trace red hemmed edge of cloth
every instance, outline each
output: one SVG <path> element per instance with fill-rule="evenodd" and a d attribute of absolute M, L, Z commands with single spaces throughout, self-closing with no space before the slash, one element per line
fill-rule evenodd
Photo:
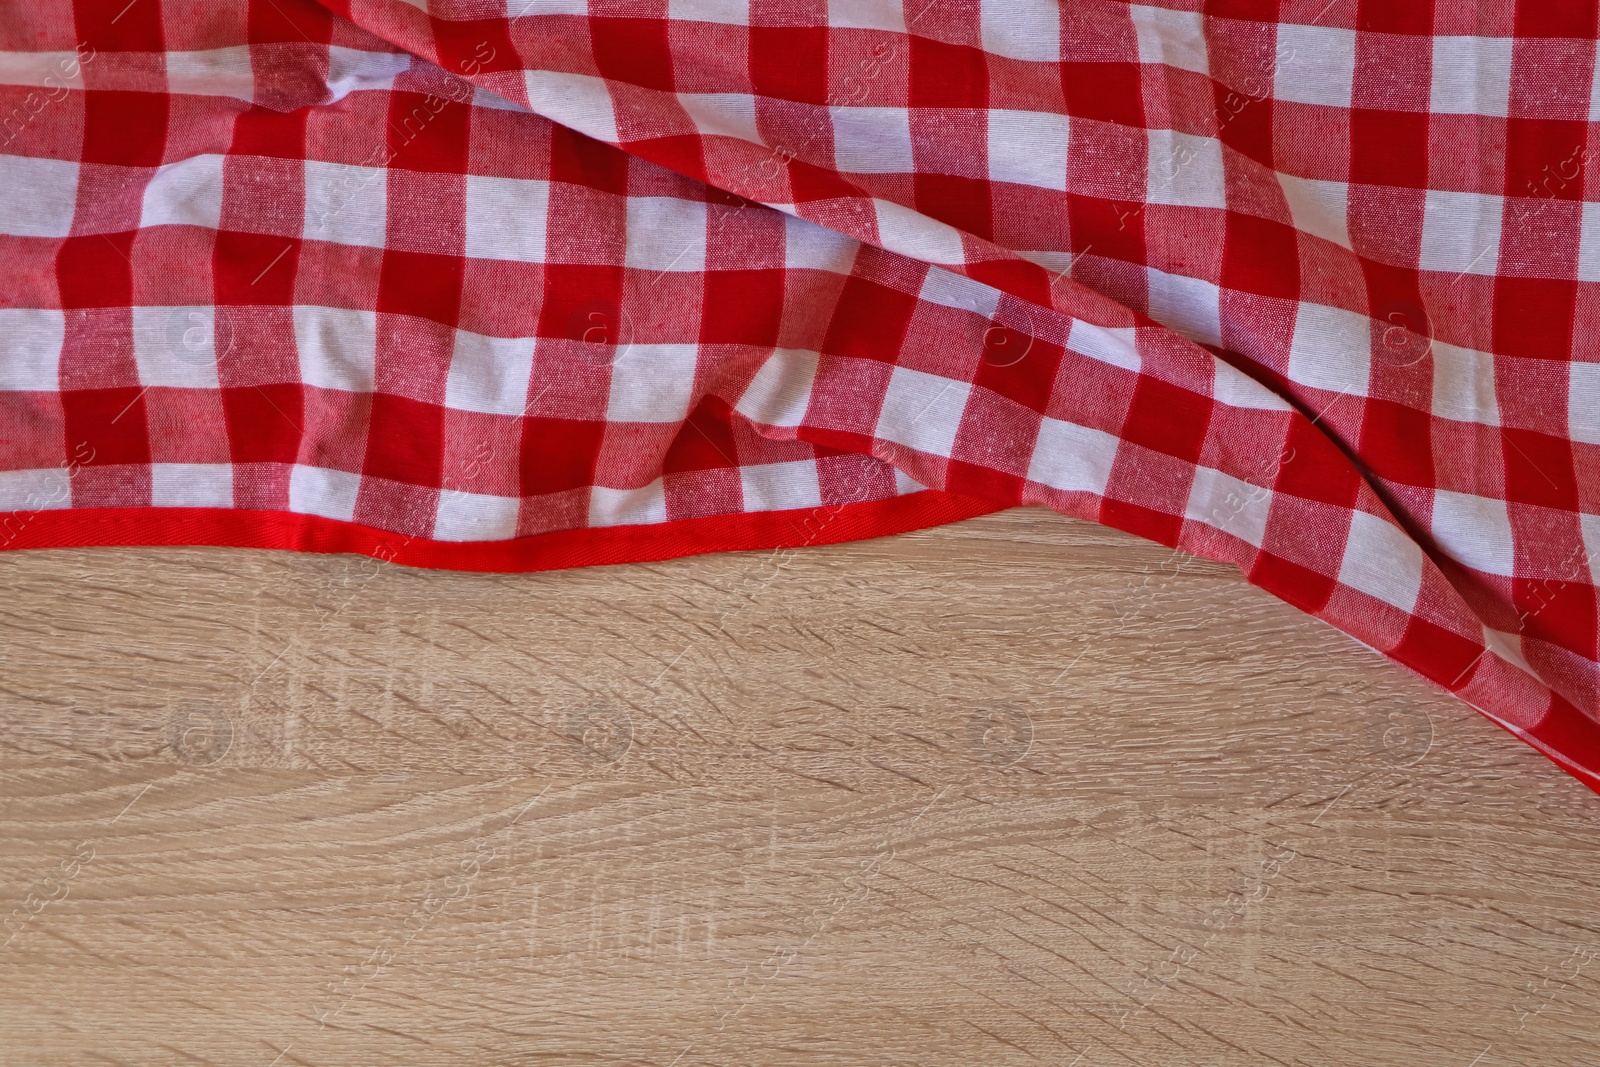
<path fill-rule="evenodd" d="M 890 535 L 949 523 L 1005 509 L 1008 505 L 931 490 L 897 497 L 813 508 L 681 519 L 658 524 L 579 528 L 498 541 L 450 542 L 402 535 L 347 521 L 287 512 L 223 508 L 138 507 L 69 509 L 0 513 L 0 549 L 136 546 L 206 546 L 276 549 L 318 553 L 356 553 L 413 567 L 486 572 L 528 572 L 631 562 L 657 561 L 710 552 L 805 547 Z"/>
<path fill-rule="evenodd" d="M 1564 771 L 1600 796 L 1600 776 L 1589 768 L 1600 767 L 1600 725 L 1574 706 L 1557 698 L 1555 704 L 1539 723 L 1527 730 L 1514 727 L 1486 713 L 1485 717 L 1544 755 Z M 1471 705 L 1482 713 L 1484 709 Z"/>

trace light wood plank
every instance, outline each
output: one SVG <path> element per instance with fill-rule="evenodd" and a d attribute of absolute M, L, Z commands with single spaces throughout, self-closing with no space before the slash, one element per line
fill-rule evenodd
<path fill-rule="evenodd" d="M 0 1063 L 991 1064 L 1554 1064 L 1600 1058 L 1596 798 L 1465 707 L 1213 565 L 1039 511 L 1017 511 L 896 538 L 802 552 L 780 571 L 766 552 L 516 577 L 423 572 L 352 558 L 199 549 L 35 552 L 0 555 L 0 714 Z"/>

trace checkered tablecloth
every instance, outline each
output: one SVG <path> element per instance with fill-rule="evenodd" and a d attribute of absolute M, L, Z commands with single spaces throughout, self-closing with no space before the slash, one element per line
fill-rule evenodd
<path fill-rule="evenodd" d="M 1044 505 L 1238 566 L 1250 581 L 1453 691 L 1593 786 L 1600 784 L 1600 184 L 1589 141 L 1600 115 L 1596 5 L 1576 0 L 1166 0 L 1165 4 L 986 0 L 0 0 L 0 545 L 207 543 L 354 551 L 426 566 L 526 569 L 870 537 L 1022 504 Z"/>

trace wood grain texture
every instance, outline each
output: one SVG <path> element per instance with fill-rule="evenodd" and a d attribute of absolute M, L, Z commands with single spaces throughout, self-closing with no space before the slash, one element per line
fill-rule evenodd
<path fill-rule="evenodd" d="M 518 577 L 422 572 L 356 558 L 222 550 L 94 550 L 0 555 L 0 711 L 0 1064 L 1078 1064 L 1572 1064 L 1600 1062 L 1600 892 L 1598 799 L 1467 708 L 1213 565 L 1039 511 L 1016 511 L 916 534 L 777 557 L 763 552 Z"/>

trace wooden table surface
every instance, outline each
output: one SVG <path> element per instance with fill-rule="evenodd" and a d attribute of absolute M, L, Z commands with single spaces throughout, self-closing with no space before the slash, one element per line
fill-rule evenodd
<path fill-rule="evenodd" d="M 1243 582 L 1235 571 L 1040 511 L 1014 511 L 932 531 L 778 557 L 762 552 L 517 577 L 424 572 L 364 559 L 231 550 L 96 550 L 0 555 L 0 738 L 0 1064 L 1054 1064 L 1572 1065 L 1600 1063 L 1600 799 L 1451 698 Z"/>

